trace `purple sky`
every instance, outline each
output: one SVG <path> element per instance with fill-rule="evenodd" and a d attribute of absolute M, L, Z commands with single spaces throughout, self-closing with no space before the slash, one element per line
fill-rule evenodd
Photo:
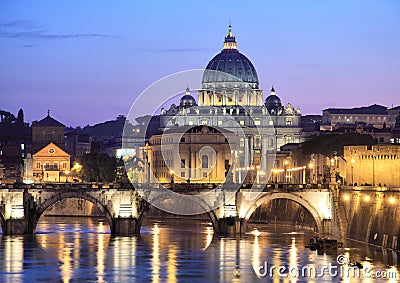
<path fill-rule="evenodd" d="M 303 114 L 320 114 L 322 109 L 330 107 L 349 107 L 364 106 L 375 103 L 387 106 L 400 105 L 400 1 L 367 1 L 251 1 L 152 1 L 0 1 L 0 108 L 16 114 L 19 108 L 24 108 L 26 121 L 38 120 L 44 117 L 50 107 L 51 115 L 68 126 L 86 125 L 113 119 L 120 114 L 126 115 L 136 96 L 152 83 L 167 75 L 183 70 L 204 68 L 210 59 L 220 51 L 231 20 L 239 51 L 251 59 L 257 71 L 265 97 L 273 84 L 284 105 L 289 102 L 301 109 Z M 183 82 L 182 91 L 187 87 Z"/>

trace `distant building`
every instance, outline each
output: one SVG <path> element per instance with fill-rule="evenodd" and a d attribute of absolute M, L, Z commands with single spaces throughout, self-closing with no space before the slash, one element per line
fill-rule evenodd
<path fill-rule="evenodd" d="M 32 155 L 33 161 L 32 163 L 33 167 L 33 176 L 35 181 L 52 182 L 63 182 L 68 181 L 69 176 L 70 172 L 70 155 L 61 148 L 52 142 L 51 142 L 36 153 Z"/>
<path fill-rule="evenodd" d="M 151 170 L 159 182 L 164 183 L 169 183 L 173 182 L 180 183 L 184 182 L 197 183 L 223 183 L 232 164 L 231 155 L 231 148 L 227 141 L 227 137 L 234 138 L 234 133 L 224 130 L 203 125 L 194 127 L 185 127 L 186 130 L 182 136 L 182 128 L 165 130 L 162 134 L 152 136 L 147 146 L 142 149 L 142 152 L 147 155 Z M 235 177 L 232 174 L 231 179 Z"/>
<path fill-rule="evenodd" d="M 42 148 L 51 142 L 55 144 L 61 148 L 65 148 L 65 142 L 64 133 L 65 125 L 56 120 L 50 116 L 50 111 L 48 111 L 48 115 L 44 118 L 38 122 L 32 122 L 32 141 L 31 150 L 36 151 Z"/>
<path fill-rule="evenodd" d="M 91 136 L 86 134 L 80 133 L 74 131 L 65 134 L 65 148 L 67 152 L 71 155 L 71 161 L 73 161 L 74 160 L 76 156 L 78 156 L 90 153 L 91 149 L 91 140 L 92 142 Z"/>
<path fill-rule="evenodd" d="M 398 107 L 393 107 L 387 110 L 388 111 L 389 119 L 389 124 L 391 125 L 396 123 L 396 119 L 400 117 L 400 106 L 396 106 Z"/>
<path fill-rule="evenodd" d="M 382 128 L 386 126 L 390 127 L 394 125 L 394 121 L 389 117 L 391 117 L 388 112 L 387 107 L 375 104 L 367 107 L 351 108 L 352 109 L 343 108 L 331 108 L 323 110 L 323 113 L 321 125 L 321 130 L 333 130 L 337 125 L 344 124 L 350 124 L 365 123 L 366 125 L 370 125 L 377 128 Z"/>
<path fill-rule="evenodd" d="M 349 184 L 353 184 L 356 186 L 369 186 L 400 187 L 400 145 L 376 145 L 372 146 L 344 146 L 344 157 L 347 162 L 347 179 Z"/>
<path fill-rule="evenodd" d="M 386 143 L 390 143 L 390 142 L 392 135 L 392 129 L 388 127 L 387 128 L 384 124 L 382 128 L 378 128 L 371 125 L 365 125 L 365 123 L 360 123 L 356 124 L 337 124 L 335 128 L 331 132 L 338 133 L 352 133 L 352 132 L 360 134 L 367 134 L 371 136 L 376 142 L 382 144 Z"/>

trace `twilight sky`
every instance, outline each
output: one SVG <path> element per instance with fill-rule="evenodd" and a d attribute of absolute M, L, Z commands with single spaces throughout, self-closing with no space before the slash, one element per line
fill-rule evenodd
<path fill-rule="evenodd" d="M 252 61 L 257 71 L 265 99 L 273 85 L 284 104 L 290 102 L 296 107 L 300 107 L 303 114 L 321 114 L 322 109 L 330 107 L 349 107 L 364 106 L 375 103 L 390 107 L 400 103 L 400 2 L 396 0 L 390 1 L 341 1 L 188 1 L 13 1 L 1 0 L 0 5 L 0 108 L 16 114 L 19 108 L 24 108 L 26 122 L 44 118 L 49 108 L 53 117 L 69 126 L 93 124 L 114 118 L 120 114 L 126 115 L 136 96 L 152 83 L 172 73 L 193 69 L 202 69 L 220 51 L 230 21 L 238 44 L 238 49 Z M 187 87 L 183 81 L 182 92 Z"/>

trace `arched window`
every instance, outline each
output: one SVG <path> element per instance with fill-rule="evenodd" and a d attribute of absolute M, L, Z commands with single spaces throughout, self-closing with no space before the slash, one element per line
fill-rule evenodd
<path fill-rule="evenodd" d="M 208 156 L 206 155 L 202 155 L 202 159 L 201 157 L 202 163 L 202 168 L 208 168 Z"/>

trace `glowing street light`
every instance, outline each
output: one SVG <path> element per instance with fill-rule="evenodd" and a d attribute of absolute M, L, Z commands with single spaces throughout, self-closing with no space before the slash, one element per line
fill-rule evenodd
<path fill-rule="evenodd" d="M 352 156 L 351 161 L 351 172 L 352 180 L 351 178 L 352 186 L 354 186 L 354 181 L 353 177 L 354 175 L 353 170 L 354 172 L 353 166 L 355 162 L 355 160 Z"/>

